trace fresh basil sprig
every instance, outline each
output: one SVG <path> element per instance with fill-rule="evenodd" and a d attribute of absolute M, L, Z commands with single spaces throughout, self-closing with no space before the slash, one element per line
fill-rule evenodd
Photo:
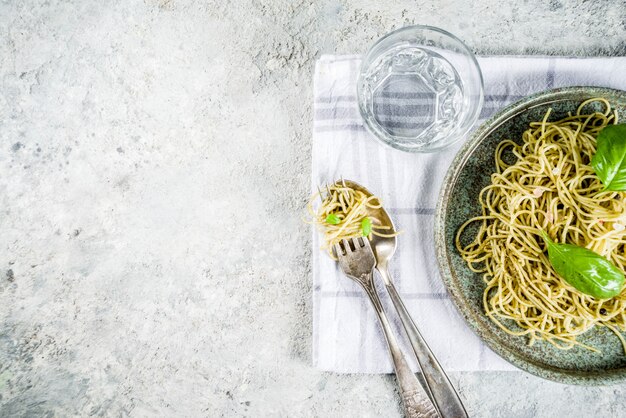
<path fill-rule="evenodd" d="M 597 140 L 597 149 L 591 161 L 591 165 L 597 175 L 605 186 L 605 190 L 616 191 L 626 191 L 626 124 L 621 124 L 617 125 L 610 125 L 603 128 L 598 135 Z"/>
<path fill-rule="evenodd" d="M 583 293 L 599 299 L 608 299 L 618 295 L 621 291 L 624 283 L 624 273 L 606 258 L 588 249 L 575 245 L 554 243 L 543 230 L 542 236 L 547 245 L 549 261 L 558 275 L 568 283 Z"/>
<path fill-rule="evenodd" d="M 365 217 L 361 222 L 361 228 L 362 236 L 369 236 L 372 230 L 372 222 L 370 218 L 369 217 Z"/>

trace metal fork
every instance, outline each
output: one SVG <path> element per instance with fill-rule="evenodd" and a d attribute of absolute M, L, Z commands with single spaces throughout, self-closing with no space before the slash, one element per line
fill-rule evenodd
<path fill-rule="evenodd" d="M 376 263 L 376 259 L 368 239 L 360 238 L 353 238 L 334 245 L 334 250 L 339 262 L 340 267 L 347 276 L 357 282 L 364 289 L 372 304 L 378 317 L 387 342 L 396 373 L 405 411 L 405 416 L 411 418 L 433 418 L 440 417 L 427 394 L 411 370 L 397 342 L 374 285 L 373 273 Z"/>

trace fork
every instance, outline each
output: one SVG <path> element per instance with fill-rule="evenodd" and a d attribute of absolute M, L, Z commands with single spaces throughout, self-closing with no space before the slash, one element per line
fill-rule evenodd
<path fill-rule="evenodd" d="M 376 259 L 368 239 L 360 237 L 348 240 L 344 239 L 333 247 L 341 268 L 346 275 L 358 283 L 364 290 L 368 296 L 375 310 L 387 342 L 396 373 L 406 417 L 411 418 L 433 418 L 440 417 L 427 394 L 410 368 L 403 353 L 400 348 L 391 328 L 390 324 L 374 285 L 373 273 L 376 263 Z"/>

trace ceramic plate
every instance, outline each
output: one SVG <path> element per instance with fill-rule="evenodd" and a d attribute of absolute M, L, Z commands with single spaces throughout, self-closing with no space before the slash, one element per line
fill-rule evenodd
<path fill-rule="evenodd" d="M 469 325 L 491 349 L 516 366 L 541 377 L 566 383 L 589 384 L 600 384 L 615 383 L 626 379 L 626 356 L 619 340 L 609 329 L 597 327 L 578 338 L 582 342 L 600 349 L 600 354 L 578 347 L 566 351 L 557 349 L 547 342 L 537 342 L 532 346 L 528 346 L 526 337 L 513 336 L 504 332 L 488 319 L 483 310 L 482 297 L 485 286 L 480 276 L 471 272 L 456 250 L 454 243 L 455 236 L 461 224 L 472 217 L 480 214 L 480 206 L 477 199 L 479 191 L 490 182 L 490 175 L 495 171 L 494 154 L 496 144 L 505 139 L 521 140 L 522 132 L 527 129 L 530 121 L 540 121 L 549 107 L 553 109 L 549 120 L 557 120 L 576 110 L 580 103 L 589 98 L 603 97 L 609 100 L 623 119 L 626 115 L 626 91 L 589 87 L 572 87 L 551 90 L 530 96 L 504 109 L 485 122 L 458 153 L 447 174 L 440 194 L 435 221 L 436 252 L 442 277 L 454 303 Z"/>

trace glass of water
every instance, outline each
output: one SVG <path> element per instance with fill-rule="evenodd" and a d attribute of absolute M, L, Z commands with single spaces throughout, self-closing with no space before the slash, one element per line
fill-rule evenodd
<path fill-rule="evenodd" d="M 357 93 L 360 112 L 369 131 L 379 140 L 397 149 L 412 152 L 432 152 L 452 144 L 465 136 L 478 118 L 483 102 L 483 80 L 479 66 L 473 54 L 465 44 L 453 35 L 441 29 L 427 26 L 409 26 L 391 32 L 374 44 L 363 58 L 357 84 Z"/>

